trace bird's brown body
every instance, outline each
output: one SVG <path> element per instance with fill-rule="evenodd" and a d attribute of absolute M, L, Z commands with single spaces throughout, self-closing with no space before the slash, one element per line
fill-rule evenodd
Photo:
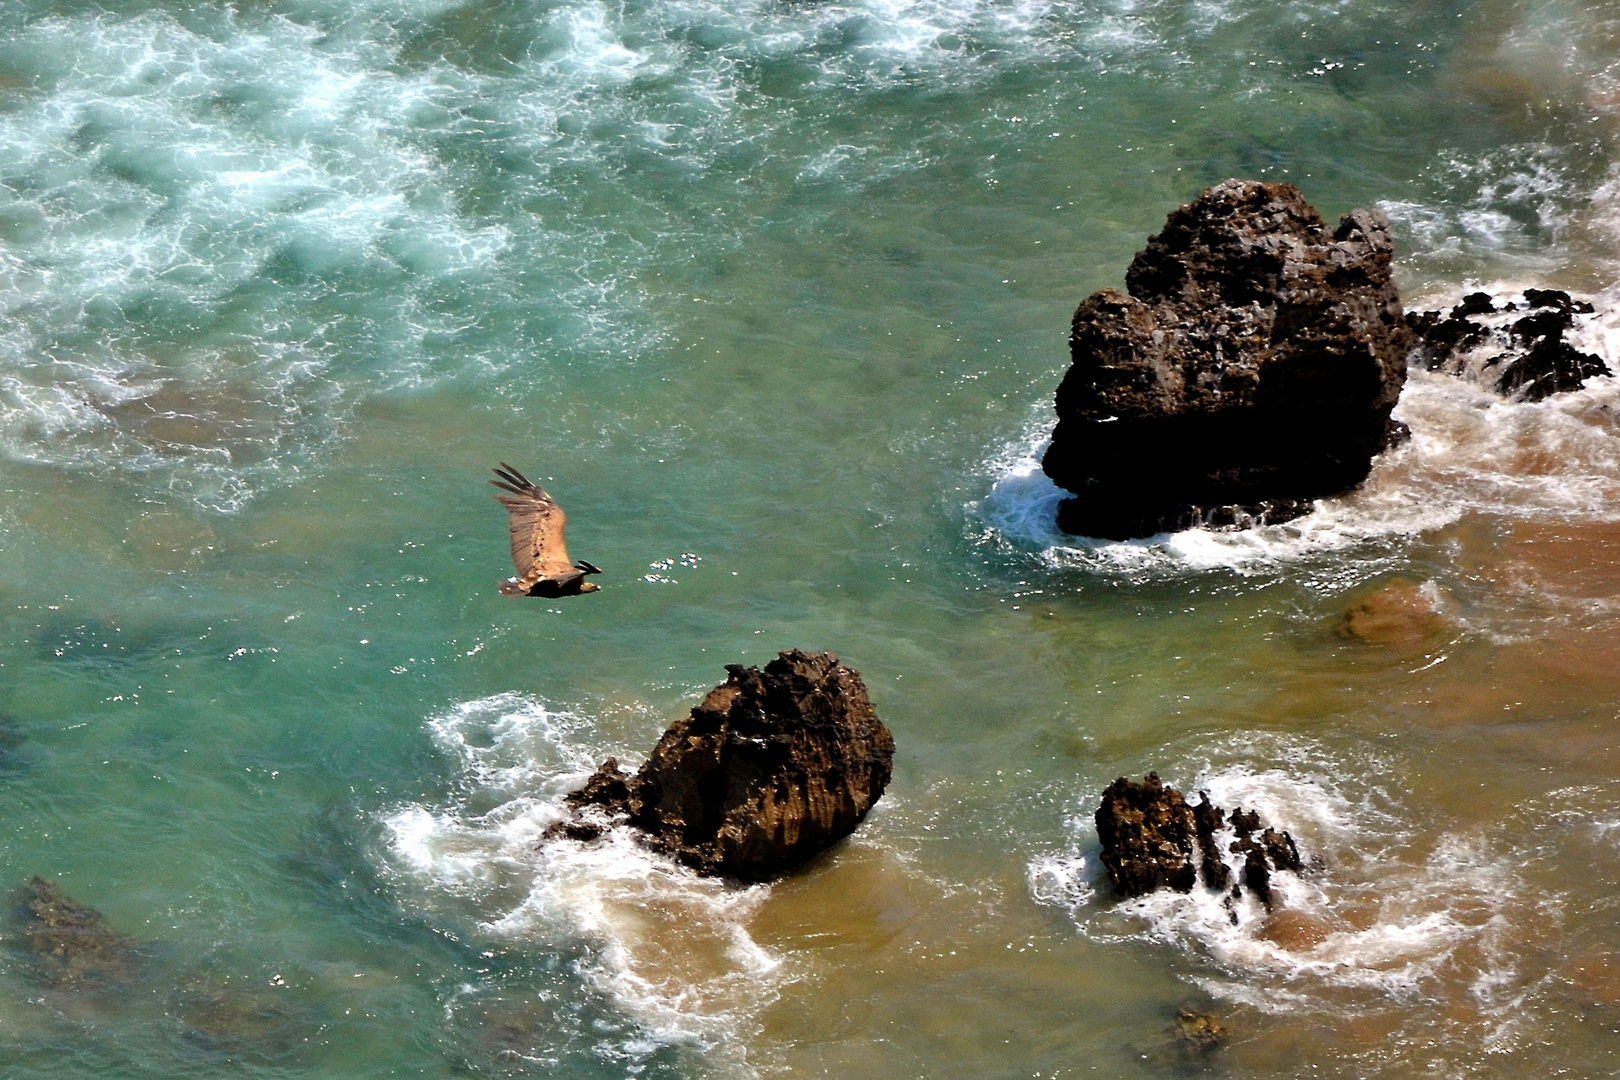
<path fill-rule="evenodd" d="M 501 595 L 511 597 L 529 596 L 553 598 L 598 591 L 600 586 L 586 580 L 587 575 L 602 572 L 586 561 L 572 562 L 567 553 L 565 541 L 566 514 L 549 494 L 503 461 L 494 471 L 500 479 L 489 482 L 509 494 L 494 497 L 508 510 L 512 557 L 519 576 L 500 582 Z"/>

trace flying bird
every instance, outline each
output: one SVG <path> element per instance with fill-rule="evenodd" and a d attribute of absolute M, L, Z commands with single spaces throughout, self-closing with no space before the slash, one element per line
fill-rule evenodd
<path fill-rule="evenodd" d="M 499 586 L 501 594 L 509 597 L 532 596 L 551 598 L 598 591 L 600 586 L 585 580 L 587 575 L 602 573 L 599 568 L 586 561 L 572 562 L 567 553 L 564 536 L 567 515 L 549 494 L 503 461 L 499 468 L 493 470 L 500 479 L 489 482 L 509 494 L 494 496 L 508 510 L 512 557 L 519 576 L 502 581 Z"/>

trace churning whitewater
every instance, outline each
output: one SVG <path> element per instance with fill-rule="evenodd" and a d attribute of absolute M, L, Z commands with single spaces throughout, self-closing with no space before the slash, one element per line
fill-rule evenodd
<path fill-rule="evenodd" d="M 385 818 L 394 865 L 427 905 L 442 891 L 474 905 L 482 914 L 481 931 L 492 936 L 569 950 L 580 946 L 579 973 L 598 991 L 637 1017 L 639 1032 L 615 1048 L 633 1061 L 660 1044 L 693 1044 L 739 1064 L 747 1057 L 740 1043 L 757 1030 L 757 1013 L 770 999 L 775 983 L 788 975 L 782 959 L 761 948 L 746 932 L 747 919 L 764 901 L 770 886 L 741 887 L 703 877 L 640 845 L 619 829 L 600 842 L 556 841 L 539 846 L 544 829 L 568 816 L 561 798 L 595 771 L 593 727 L 586 719 L 510 693 L 458 705 L 452 714 L 429 723 L 436 743 L 464 768 L 460 799 L 447 807 L 405 806 Z"/>

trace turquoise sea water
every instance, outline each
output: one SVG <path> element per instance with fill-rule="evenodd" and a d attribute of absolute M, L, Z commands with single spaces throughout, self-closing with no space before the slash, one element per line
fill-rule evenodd
<path fill-rule="evenodd" d="M 1403 292 L 1438 306 L 1472 285 L 1570 287 L 1612 311 L 1620 235 L 1620 7 L 1563 0 L 1470 3 L 869 0 L 865 2 L 132 2 L 16 0 L 0 8 L 0 859 L 0 892 L 46 875 L 138 943 L 126 982 L 87 993 L 42 984 L 15 916 L 0 927 L 0 1074 L 8 1077 L 773 1076 L 893 1077 L 1595 1075 L 1614 1071 L 1620 1028 L 1617 676 L 1620 653 L 1620 386 L 1607 379 L 1537 406 L 1503 402 L 1462 381 L 1416 375 L 1400 407 L 1415 439 L 1380 463 L 1364 491 L 1262 534 L 1093 545 L 1053 532 L 1054 491 L 1035 470 L 1076 302 L 1111 284 L 1170 209 L 1230 175 L 1293 180 L 1327 216 L 1378 204 L 1396 221 Z M 861 672 L 898 742 L 895 783 L 856 838 L 797 877 L 752 890 L 701 881 L 629 844 L 535 846 L 562 793 L 610 753 L 632 762 L 734 662 L 761 663 L 788 646 L 833 649 Z M 1285 894 L 1307 929 L 1166 897 L 1116 905 L 1101 886 L 1089 813 L 1108 780 L 1149 770 L 1268 812 L 1322 867 Z M 570 512 L 572 553 L 605 567 L 601 594 L 565 601 L 505 601 L 505 522 L 483 479 L 500 459 L 543 481 Z M 1392 578 L 1422 585 L 1445 618 L 1422 642 L 1372 646 L 1339 633 L 1345 608 Z M 1183 1003 L 1218 1016 L 1233 1041 L 1210 1056 L 1180 1048 L 1169 1028 Z M 1584 345 L 1620 359 L 1620 326 L 1601 314 L 1582 325 Z"/>

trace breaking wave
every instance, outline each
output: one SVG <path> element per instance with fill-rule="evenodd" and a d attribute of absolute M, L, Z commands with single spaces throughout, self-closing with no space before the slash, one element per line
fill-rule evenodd
<path fill-rule="evenodd" d="M 698 875 L 636 843 L 620 829 L 590 844 L 558 839 L 540 846 L 541 833 L 565 816 L 562 796 L 583 782 L 596 766 L 592 722 L 514 693 L 464 703 L 429 725 L 438 746 L 462 765 L 462 796 L 450 806 L 403 806 L 385 817 L 392 865 L 422 896 L 428 908 L 446 904 L 475 912 L 480 933 L 527 947 L 581 954 L 579 973 L 587 985 L 634 1020 L 638 1034 L 614 1048 L 633 1059 L 670 1045 L 700 1048 L 711 1063 L 747 1073 L 745 1044 L 791 967 L 750 938 L 747 921 L 769 894 L 769 886 L 742 887 Z"/>

